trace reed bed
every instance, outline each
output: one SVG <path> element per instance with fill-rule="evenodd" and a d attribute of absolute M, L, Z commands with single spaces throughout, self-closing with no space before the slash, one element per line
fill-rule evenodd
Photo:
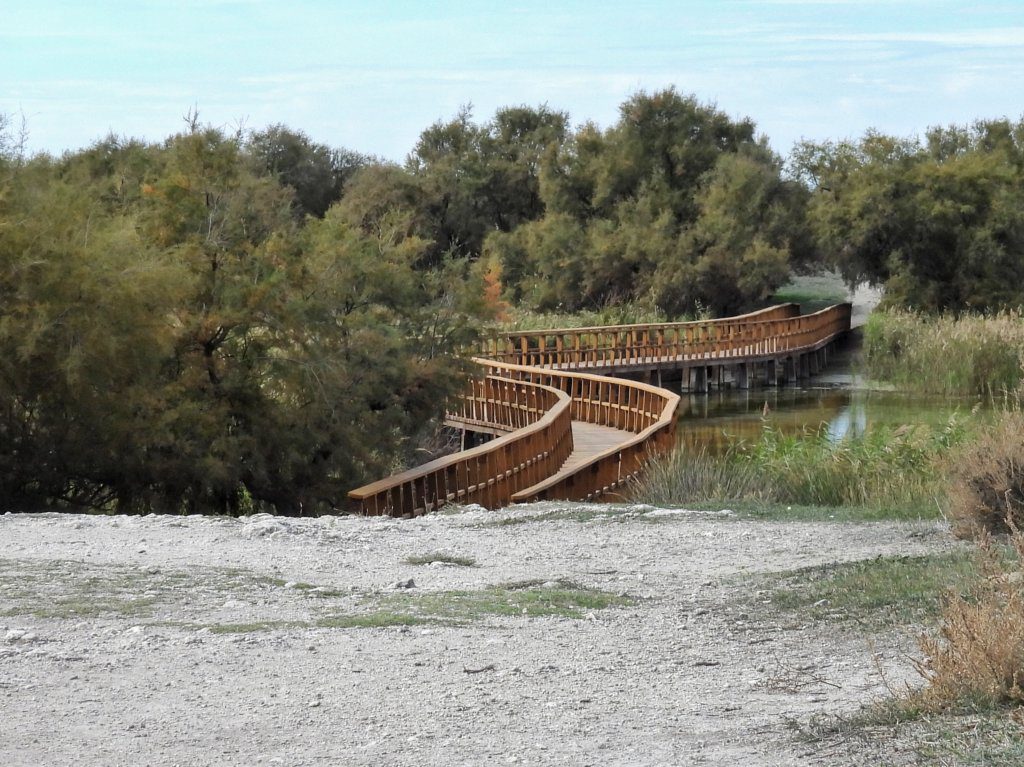
<path fill-rule="evenodd" d="M 736 446 L 726 454 L 717 456 L 681 450 L 654 462 L 632 490 L 633 500 L 654 504 L 681 504 L 714 501 L 759 501 L 816 506 L 856 506 L 892 511 L 895 515 L 938 516 L 945 491 L 942 477 L 943 459 L 953 445 L 961 441 L 966 430 L 962 421 L 955 417 L 940 429 L 925 426 L 875 427 L 860 436 L 833 441 L 824 427 L 788 436 L 766 421 L 758 441 Z"/>
<path fill-rule="evenodd" d="M 993 315 L 930 316 L 900 311 L 873 312 L 864 328 L 863 362 L 866 374 L 872 379 L 890 382 L 902 390 L 951 396 L 980 395 L 992 396 L 1019 388 L 1024 377 L 1024 315 L 1019 311 L 1008 311 Z"/>

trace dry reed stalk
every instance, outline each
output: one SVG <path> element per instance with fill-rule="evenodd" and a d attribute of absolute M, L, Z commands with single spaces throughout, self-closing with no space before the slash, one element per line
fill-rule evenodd
<path fill-rule="evenodd" d="M 1024 535 L 1015 529 L 1011 537 L 1014 556 L 1012 566 L 1007 567 L 1003 554 L 987 533 L 981 537 L 982 576 L 966 594 L 948 594 L 939 636 L 921 636 L 918 641 L 926 659 L 915 663 L 927 686 L 911 695 L 913 702 L 928 710 L 943 710 L 967 703 L 986 706 L 1024 703 Z"/>

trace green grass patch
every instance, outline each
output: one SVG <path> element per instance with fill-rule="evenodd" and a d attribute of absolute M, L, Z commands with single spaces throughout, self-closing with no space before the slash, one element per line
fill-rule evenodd
<path fill-rule="evenodd" d="M 214 634 L 236 634 L 255 633 L 288 628 L 302 628 L 308 626 L 306 622 L 298 621 L 254 621 L 254 622 L 219 624 L 210 624 L 201 627 Z"/>
<path fill-rule="evenodd" d="M 592 611 L 633 604 L 630 598 L 564 581 L 531 582 L 508 584 L 477 590 L 456 590 L 436 592 L 389 594 L 376 598 L 367 612 L 327 616 L 317 623 L 322 626 L 350 628 L 429 624 L 462 625 L 492 617 L 522 617 L 531 618 L 553 616 L 580 619 Z"/>
<path fill-rule="evenodd" d="M 139 617 L 147 617 L 151 615 L 157 600 L 151 597 L 137 598 L 123 598 L 109 597 L 91 598 L 78 596 L 45 601 L 43 604 L 23 603 L 0 610 L 0 616 L 6 617 L 27 616 L 46 619 L 76 619 L 106 616 Z"/>
<path fill-rule="evenodd" d="M 247 599 L 270 590 L 281 596 L 294 591 L 294 599 L 353 595 L 303 582 L 296 583 L 239 570 L 206 568 L 189 574 L 122 567 L 102 567 L 71 561 L 0 560 L 0 615 L 63 619 L 77 619 L 110 616 L 130 617 L 144 624 L 207 630 L 214 634 L 258 632 L 303 627 L 342 628 L 374 628 L 428 624 L 462 625 L 496 616 L 525 617 L 557 616 L 580 619 L 592 611 L 631 603 L 630 599 L 562 580 L 498 585 L 484 589 L 431 592 L 415 590 L 361 595 L 358 605 L 343 613 L 332 607 L 313 607 L 297 620 L 258 619 L 236 623 L 152 620 L 157 610 L 184 609 L 183 597 L 201 588 L 213 600 L 206 608 L 215 608 L 225 595 Z M 470 559 L 434 554 L 423 561 L 452 561 L 472 567 Z M 186 609 L 190 615 L 205 608 L 193 604 Z"/>
<path fill-rule="evenodd" d="M 384 606 L 422 616 L 432 616 L 443 622 L 465 623 L 493 616 L 514 616 L 533 617 L 556 616 L 580 619 L 590 611 L 629 604 L 631 600 L 607 592 L 582 587 L 572 583 L 559 581 L 548 584 L 513 584 L 472 591 L 451 591 L 418 595 L 395 595 L 386 599 Z"/>
<path fill-rule="evenodd" d="M 365 629 L 436 624 L 440 622 L 432 616 L 413 615 L 407 612 L 398 612 L 388 609 L 378 609 L 367 613 L 353 614 L 341 614 L 323 618 L 316 621 L 316 627 L 339 629 Z"/>
<path fill-rule="evenodd" d="M 197 590 L 222 598 L 228 596 L 251 599 L 252 595 L 281 590 L 287 584 L 283 579 L 237 568 L 202 568 L 190 572 L 168 571 L 158 568 L 98 565 L 70 560 L 49 560 L 45 561 L 0 559 L 0 617 L 31 616 L 48 619 L 76 619 L 105 616 L 150 618 L 158 608 L 175 608 L 186 597 Z M 343 596 L 341 592 L 303 583 L 292 586 L 297 592 L 313 597 Z"/>
<path fill-rule="evenodd" d="M 873 559 L 808 567 L 773 576 L 775 583 L 768 596 L 768 604 L 775 609 L 815 620 L 852 621 L 878 627 L 935 622 L 940 615 L 943 595 L 950 589 L 959 590 L 967 586 L 978 574 L 976 553 L 964 550 L 920 556 L 877 557 Z"/>
<path fill-rule="evenodd" d="M 770 300 L 769 304 L 786 303 L 800 303 L 802 314 L 812 313 L 836 304 L 848 301 L 849 292 L 841 277 L 833 272 L 813 275 L 798 275 L 793 277 L 790 282 L 780 288 Z"/>
<path fill-rule="evenodd" d="M 306 582 L 289 582 L 281 584 L 308 597 L 315 598 L 334 598 L 346 596 L 347 592 L 340 590 Z"/>
<path fill-rule="evenodd" d="M 475 559 L 471 557 L 441 552 L 435 552 L 426 554 L 409 556 L 403 561 L 407 564 L 414 565 L 428 565 L 436 563 L 444 564 L 462 567 L 476 567 L 477 563 Z"/>

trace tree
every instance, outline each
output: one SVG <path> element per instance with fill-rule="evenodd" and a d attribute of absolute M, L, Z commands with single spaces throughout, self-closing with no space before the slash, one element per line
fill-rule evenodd
<path fill-rule="evenodd" d="M 809 215 L 818 245 L 851 285 L 864 280 L 885 287 L 886 303 L 928 311 L 984 310 L 1024 305 L 1024 193 L 1024 126 L 1006 121 L 981 122 L 970 128 L 939 128 L 928 131 L 925 144 L 869 133 L 858 142 L 800 146 L 796 155 L 797 167 L 814 188 Z"/>
<path fill-rule="evenodd" d="M 255 173 L 238 140 L 198 126 L 155 147 L 112 142 L 61 159 L 35 158 L 15 173 L 0 175 L 0 491 L 7 508 L 37 508 L 50 504 L 128 511 L 229 512 L 260 508 L 303 514 L 342 505 L 345 490 L 394 467 L 414 435 L 436 422 L 449 395 L 461 388 L 465 371 L 453 352 L 473 339 L 473 316 L 482 309 L 482 287 L 452 263 L 426 274 L 414 268 L 431 243 L 384 227 L 371 235 L 348 223 L 337 207 L 321 219 L 294 220 L 291 191 L 272 176 Z M 137 190 L 109 196 L 126 161 L 142 175 Z"/>
<path fill-rule="evenodd" d="M 451 121 L 435 123 L 422 133 L 406 164 L 407 169 L 416 179 L 422 192 L 423 218 L 427 222 L 435 260 L 449 252 L 475 260 L 481 254 L 485 237 L 492 231 L 507 232 L 542 215 L 544 207 L 540 195 L 540 167 L 543 156 L 564 140 L 567 128 L 567 116 L 543 106 L 538 108 L 521 106 L 498 110 L 492 121 L 479 125 L 472 122 L 471 108 L 465 106 Z"/>
<path fill-rule="evenodd" d="M 750 120 L 733 121 L 720 111 L 670 89 L 651 94 L 640 92 L 621 105 L 619 122 L 602 132 L 592 124 L 582 125 L 573 135 L 551 146 L 543 153 L 538 187 L 545 217 L 507 233 L 491 232 L 486 249 L 501 261 L 508 296 L 540 308 L 592 308 L 623 301 L 641 301 L 676 316 L 708 308 L 721 313 L 764 300 L 787 277 L 791 262 L 804 262 L 813 255 L 801 211 L 807 193 L 799 184 L 782 180 L 780 162 L 755 135 Z"/>
<path fill-rule="evenodd" d="M 323 217 L 329 207 L 341 199 L 345 185 L 358 170 L 369 162 L 368 157 L 346 149 L 334 149 L 313 141 L 304 132 L 291 130 L 280 123 L 249 134 L 244 149 L 252 159 L 257 174 L 268 173 L 293 190 L 295 214 L 301 219 L 306 216 Z"/>

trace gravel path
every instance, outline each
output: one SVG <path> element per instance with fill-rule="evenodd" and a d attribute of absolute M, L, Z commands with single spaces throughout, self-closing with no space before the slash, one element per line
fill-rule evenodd
<path fill-rule="evenodd" d="M 786 722 L 855 708 L 884 692 L 876 671 L 879 662 L 897 680 L 907 674 L 906 639 L 880 639 L 872 650 L 859 632 L 772 614 L 756 599 L 765 574 L 828 562 L 937 551 L 952 545 L 936 524 L 754 523 L 731 515 L 563 504 L 538 504 L 499 512 L 473 510 L 409 520 L 342 518 L 97 517 L 52 514 L 0 516 L 0 763 L 7 765 L 549 765 L 788 765 L 856 763 L 856 756 L 801 743 L 791 735 Z M 455 625 L 430 623 L 372 628 L 317 626 L 333 617 L 371 614 L 383 605 L 427 605 L 438 592 L 508 594 L 495 586 L 523 581 L 540 588 L 600 589 L 624 604 L 579 609 L 579 616 L 479 614 Z M 411 565 L 405 559 L 434 552 L 473 558 L 477 566 Z"/>

